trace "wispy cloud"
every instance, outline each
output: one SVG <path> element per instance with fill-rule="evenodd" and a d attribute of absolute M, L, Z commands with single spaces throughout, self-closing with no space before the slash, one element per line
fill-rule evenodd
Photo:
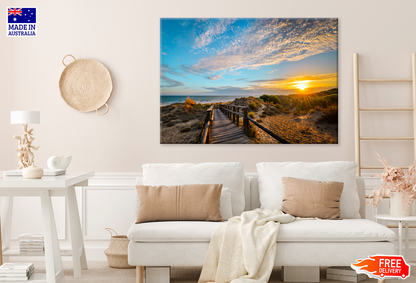
<path fill-rule="evenodd" d="M 172 75 L 178 76 L 186 78 L 186 73 L 182 72 L 178 72 L 175 68 L 173 68 L 166 64 L 161 64 L 161 73 L 168 73 Z"/>
<path fill-rule="evenodd" d="M 167 77 L 162 73 L 160 77 L 161 85 L 161 87 L 175 87 L 184 86 L 184 83 L 179 81 L 174 80 Z"/>
<path fill-rule="evenodd" d="M 238 81 L 245 81 L 249 79 L 250 78 L 241 78 L 237 79 L 234 80 Z"/>
<path fill-rule="evenodd" d="M 283 78 L 266 79 L 260 80 L 247 80 L 248 82 L 261 83 L 270 83 L 283 82 L 287 83 L 303 81 L 324 81 L 322 80 L 329 81 L 333 81 L 338 80 L 338 73 L 331 73 L 327 74 L 311 75 L 299 76 L 295 76 Z"/>
<path fill-rule="evenodd" d="M 227 31 L 229 25 L 233 23 L 236 19 L 231 19 L 227 18 L 229 19 L 221 19 L 217 21 L 213 22 L 208 22 L 207 21 L 208 25 L 206 25 L 205 29 L 202 34 L 199 35 L 196 39 L 194 45 L 194 49 L 199 49 L 204 47 L 210 44 L 214 40 L 216 36 L 218 36 Z"/>
<path fill-rule="evenodd" d="M 306 80 L 317 81 L 337 81 L 338 79 L 338 73 L 331 73 L 327 74 L 312 75 L 300 76 L 296 76 L 288 79 L 287 81 L 302 81 Z"/>
<path fill-rule="evenodd" d="M 222 79 L 222 75 L 213 75 L 211 76 L 206 76 L 205 78 L 209 80 L 217 80 Z"/>
<path fill-rule="evenodd" d="M 179 65 L 179 68 L 183 71 L 190 74 L 202 75 L 203 72 L 198 72 L 194 70 L 193 69 L 191 66 L 187 65 Z"/>
<path fill-rule="evenodd" d="M 162 54 L 166 56 L 167 55 L 169 54 L 165 52 L 162 52 Z"/>
<path fill-rule="evenodd" d="M 208 92 L 205 92 L 205 94 L 224 95 L 238 95 L 251 94 L 254 92 L 248 88 L 240 87 L 227 86 L 223 86 L 221 87 L 202 87 Z"/>
<path fill-rule="evenodd" d="M 225 70 L 234 71 L 240 69 L 257 69 L 263 66 L 276 65 L 284 62 L 297 61 L 318 54 L 331 51 L 336 51 L 338 46 L 337 41 L 338 34 L 337 25 L 337 19 L 260 19 L 253 24 L 249 29 L 240 31 L 228 45 L 211 56 L 203 57 L 193 65 L 181 67 L 191 73 L 213 73 Z M 204 46 L 210 43 L 213 37 L 224 32 L 228 25 L 224 23 L 218 27 L 213 27 L 202 34 L 197 38 L 195 46 L 200 47 Z"/>
<path fill-rule="evenodd" d="M 249 82 L 260 83 L 273 82 L 284 81 L 288 79 L 286 78 L 277 78 L 273 79 L 266 79 L 250 80 L 246 80 Z"/>

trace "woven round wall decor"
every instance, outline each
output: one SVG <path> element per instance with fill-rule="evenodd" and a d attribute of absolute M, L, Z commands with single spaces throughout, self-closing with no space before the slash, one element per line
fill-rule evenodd
<path fill-rule="evenodd" d="M 59 85 L 61 95 L 65 102 L 71 107 L 79 111 L 84 112 L 96 111 L 98 115 L 103 115 L 107 113 L 109 109 L 107 102 L 111 95 L 112 89 L 112 83 L 111 76 L 108 70 L 104 65 L 97 61 L 92 59 L 75 59 L 75 57 L 71 55 L 67 55 L 63 58 L 62 62 L 66 67 L 62 73 L 60 78 Z M 65 58 L 69 56 L 70 56 L 75 60 L 67 66 L 64 62 Z M 97 110 L 104 106 L 107 108 L 105 112 L 101 113 Z"/>

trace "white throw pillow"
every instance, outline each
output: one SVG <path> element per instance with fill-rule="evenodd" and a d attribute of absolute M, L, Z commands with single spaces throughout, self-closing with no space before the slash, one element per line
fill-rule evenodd
<path fill-rule="evenodd" d="M 356 181 L 357 163 L 348 161 L 335 161 L 333 162 L 282 162 L 270 163 L 266 162 L 257 164 L 260 202 L 262 209 L 281 209 L 282 205 L 284 188 L 282 181 L 282 177 L 290 177 L 313 180 L 320 181 L 330 181 L 343 182 L 344 186 L 340 202 L 341 218 L 352 219 L 361 218 L 359 213 L 360 203 Z"/>
<path fill-rule="evenodd" d="M 153 186 L 168 185 L 201 184 L 223 184 L 223 187 L 230 188 L 231 194 L 232 214 L 235 216 L 240 215 L 244 210 L 245 205 L 244 188 L 244 164 L 239 162 L 232 162 L 228 163 L 184 163 L 162 164 L 143 164 L 143 185 L 151 185 Z"/>

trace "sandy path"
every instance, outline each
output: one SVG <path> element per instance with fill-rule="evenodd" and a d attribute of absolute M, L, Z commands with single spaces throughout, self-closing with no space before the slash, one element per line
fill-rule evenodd
<path fill-rule="evenodd" d="M 269 129 L 278 135 L 291 143 L 298 144 L 332 144 L 337 143 L 337 138 L 326 133 L 327 130 L 325 124 L 317 125 L 308 119 L 303 119 L 293 115 L 280 114 L 273 116 L 264 118 L 262 125 Z M 258 136 L 252 139 L 254 143 L 280 143 L 258 128 L 257 129 Z"/>

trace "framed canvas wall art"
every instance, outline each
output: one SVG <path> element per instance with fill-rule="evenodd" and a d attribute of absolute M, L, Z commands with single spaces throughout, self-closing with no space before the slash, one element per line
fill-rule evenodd
<path fill-rule="evenodd" d="M 252 18 L 163 18 L 160 22 L 161 26 L 160 71 L 160 126 L 161 134 L 160 143 L 165 144 L 191 143 L 200 144 L 242 143 L 249 144 L 338 144 L 338 20 L 334 18 Z"/>

